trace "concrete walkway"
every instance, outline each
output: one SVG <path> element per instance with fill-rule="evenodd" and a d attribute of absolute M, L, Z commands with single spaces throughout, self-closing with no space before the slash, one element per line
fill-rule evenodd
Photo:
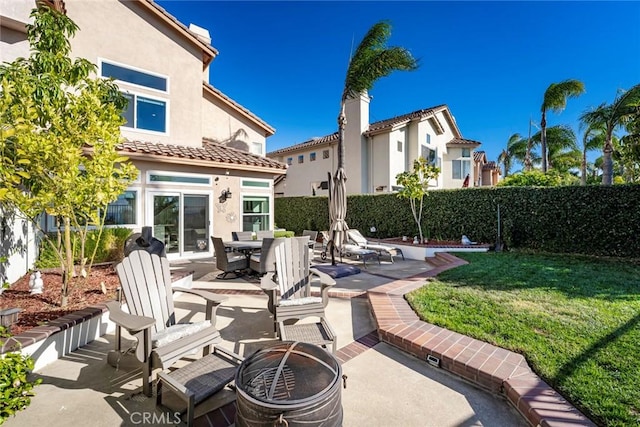
<path fill-rule="evenodd" d="M 403 278 L 427 272 L 433 267 L 425 262 L 399 260 L 392 264 L 384 261 L 380 267 L 372 263 L 360 274 L 338 279 L 327 309 L 327 316 L 338 337 L 338 357 L 348 378 L 346 389 L 341 391 L 345 426 L 523 426 L 528 424 L 516 410 L 500 395 L 488 392 L 385 343 L 379 341 L 376 324 L 366 292 Z M 118 370 L 105 364 L 106 352 L 112 348 L 113 335 L 106 336 L 43 368 L 38 374 L 43 379 L 30 406 L 6 422 L 6 426 L 46 425 L 50 427 L 78 424 L 95 426 L 172 425 L 176 423 L 173 412 L 156 408 L 154 399 L 139 395 L 141 384 L 138 367 L 130 357 L 124 357 Z M 242 279 L 217 281 L 212 259 L 176 264 L 175 269 L 194 270 L 194 286 L 228 295 L 228 300 L 219 308 L 217 325 L 223 338 L 221 346 L 246 356 L 261 347 L 273 342 L 272 321 L 266 308 L 266 298 L 254 284 Z M 234 403 L 226 404 L 222 410 L 209 411 L 211 407 L 233 399 L 233 393 L 224 391 L 201 405 L 197 411 L 196 426 L 227 426 L 232 424 L 235 411 Z M 198 321 L 202 304 L 192 297 L 181 296 L 176 301 L 178 316 Z"/>

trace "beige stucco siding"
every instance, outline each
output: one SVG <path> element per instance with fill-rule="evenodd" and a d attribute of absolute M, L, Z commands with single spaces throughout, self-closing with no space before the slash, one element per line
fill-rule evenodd
<path fill-rule="evenodd" d="M 210 207 L 211 234 L 226 240 L 231 240 L 231 232 L 242 230 L 242 196 L 247 195 L 258 195 L 270 198 L 270 220 L 269 229 L 273 229 L 273 187 L 272 176 L 267 174 L 243 171 L 241 175 L 237 171 L 222 169 L 214 169 L 200 166 L 165 164 L 137 160 L 133 162 L 140 172 L 138 180 L 130 186 L 130 189 L 139 191 L 138 212 L 138 226 L 133 229 L 138 231 L 143 224 L 153 224 L 152 218 L 145 218 L 143 212 L 147 212 L 147 216 L 152 215 L 153 209 L 151 198 L 154 193 L 161 192 L 171 193 L 177 191 L 192 194 L 204 194 L 209 196 Z M 189 174 L 206 176 L 211 178 L 211 185 L 196 185 L 155 182 L 149 182 L 148 175 L 150 171 Z M 242 180 L 248 179 L 265 180 L 270 183 L 269 188 L 252 188 L 242 187 Z M 231 198 L 222 203 L 219 199 L 222 189 L 228 189 L 232 194 Z"/>
<path fill-rule="evenodd" d="M 130 139 L 161 143 L 194 146 L 201 146 L 202 116 L 202 52 L 181 36 L 174 30 L 134 2 L 122 2 L 115 0 L 89 1 L 82 0 L 67 0 L 66 4 L 68 15 L 80 28 L 71 42 L 74 56 L 83 57 L 98 65 L 102 59 L 168 78 L 168 93 L 125 83 L 118 84 L 123 90 L 167 101 L 167 133 L 161 134 L 122 127 L 122 135 Z M 109 17 L 96 22 L 98 16 Z"/>
<path fill-rule="evenodd" d="M 265 155 L 266 138 L 264 131 L 258 126 L 236 111 L 232 110 L 223 104 L 212 95 L 204 92 L 202 98 L 202 134 L 205 138 L 209 138 L 221 142 L 226 143 L 235 148 L 261 155 Z M 254 143 L 260 144 L 261 148 L 259 153 L 252 145 Z"/>
<path fill-rule="evenodd" d="M 287 168 L 286 179 L 283 180 L 274 188 L 275 194 L 282 193 L 286 196 L 312 196 L 312 184 L 316 190 L 316 195 L 328 195 L 327 191 L 318 188 L 319 183 L 323 181 L 327 181 L 329 172 L 334 176 L 337 165 L 337 143 L 331 144 L 324 144 L 311 147 L 305 150 L 298 150 L 282 154 L 272 158 L 286 164 L 288 158 L 292 158 L 292 164 Z M 329 158 L 323 159 L 323 153 L 325 150 L 329 150 Z M 310 154 L 315 152 L 316 156 L 316 161 L 310 161 Z M 298 156 L 302 155 L 304 159 L 304 163 L 298 163 Z M 350 173 L 347 167 L 347 175 L 350 179 Z"/>

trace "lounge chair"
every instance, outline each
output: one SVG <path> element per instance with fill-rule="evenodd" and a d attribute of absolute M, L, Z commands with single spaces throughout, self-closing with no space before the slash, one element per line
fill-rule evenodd
<path fill-rule="evenodd" d="M 369 242 L 357 229 L 349 229 L 347 233 L 349 240 L 361 248 L 368 249 L 376 251 L 380 254 L 384 253 L 390 256 L 391 262 L 394 262 L 394 256 L 401 255 L 403 260 L 405 259 L 401 249 L 390 245 Z"/>
<path fill-rule="evenodd" d="M 107 304 L 110 320 L 116 324 L 116 350 L 108 353 L 107 362 L 117 368 L 121 356 L 127 351 L 121 351 L 121 327 L 137 340 L 135 347 L 135 356 L 142 364 L 143 393 L 150 397 L 153 368 L 166 369 L 183 357 L 201 349 L 204 357 L 209 354 L 211 345 L 221 340 L 220 333 L 215 327 L 216 310 L 218 305 L 228 298 L 205 291 L 184 288 L 172 287 L 169 263 L 166 257 L 141 249 L 133 251 L 116 266 L 117 272 L 128 309 L 128 313 L 122 310 L 120 301 L 112 301 Z M 203 298 L 206 303 L 205 320 L 191 323 L 180 323 L 176 321 L 172 291 L 196 295 Z"/>
<path fill-rule="evenodd" d="M 303 230 L 302 235 L 303 236 L 308 236 L 309 238 L 309 248 L 311 249 L 315 249 L 316 241 L 317 241 L 318 231 L 307 230 Z"/>
<path fill-rule="evenodd" d="M 328 302 L 328 291 L 330 287 L 335 285 L 335 281 L 328 275 L 310 267 L 308 244 L 308 237 L 299 237 L 285 238 L 273 248 L 276 261 L 276 273 L 268 273 L 261 278 L 261 288 L 269 296 L 268 307 L 274 318 L 274 330 L 278 335 L 278 323 L 293 319 L 301 319 L 308 316 L 325 317 L 325 308 Z M 320 296 L 311 296 L 311 275 L 318 277 L 320 281 Z"/>

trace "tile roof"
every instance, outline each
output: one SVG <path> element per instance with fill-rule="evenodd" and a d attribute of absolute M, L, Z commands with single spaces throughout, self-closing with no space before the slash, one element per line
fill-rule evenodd
<path fill-rule="evenodd" d="M 295 151 L 299 149 L 304 149 L 318 145 L 325 144 L 335 141 L 338 141 L 338 132 L 321 137 L 317 137 L 301 143 L 291 146 L 280 149 L 267 153 L 267 156 L 276 155 L 288 152 Z"/>
<path fill-rule="evenodd" d="M 434 114 L 447 108 L 447 104 L 443 104 L 429 108 L 418 110 L 413 112 L 387 119 L 376 122 L 369 125 L 369 129 L 363 134 L 366 136 L 384 130 L 393 128 L 394 126 L 408 122 L 412 120 L 421 119 Z"/>
<path fill-rule="evenodd" d="M 413 112 L 387 119 L 375 122 L 370 124 L 368 130 L 364 133 L 365 137 L 382 131 L 393 128 L 394 126 L 433 115 L 448 108 L 446 104 L 442 104 L 430 108 L 418 110 Z M 267 156 L 272 156 L 307 148 L 318 145 L 329 143 L 338 140 L 338 131 L 327 136 L 313 138 L 304 142 L 276 150 L 267 153 Z"/>
<path fill-rule="evenodd" d="M 496 162 L 494 161 L 490 161 L 486 163 L 485 163 L 482 168 L 484 170 L 493 170 L 500 169 Z"/>
<path fill-rule="evenodd" d="M 448 142 L 447 141 L 447 146 L 452 145 L 472 145 L 477 146 L 481 145 L 481 143 L 477 141 L 461 138 L 453 138 L 453 139 Z"/>
<path fill-rule="evenodd" d="M 286 170 L 286 164 L 267 158 L 232 148 L 224 146 L 219 143 L 203 140 L 203 147 L 184 146 L 154 143 L 139 141 L 129 141 L 128 140 L 119 144 L 118 149 L 126 155 L 137 154 L 163 157 L 176 159 L 183 159 L 185 164 L 192 164 L 194 160 L 198 161 L 211 162 L 211 166 L 216 166 L 215 163 L 227 165 L 232 169 L 234 165 L 266 168 L 278 170 Z"/>
<path fill-rule="evenodd" d="M 484 160 L 486 161 L 486 155 L 485 151 L 481 150 L 477 150 L 479 151 L 474 151 L 473 155 L 474 161 L 475 163 L 480 162 Z"/>
<path fill-rule="evenodd" d="M 247 116 L 253 120 L 266 131 L 267 135 L 265 136 L 270 136 L 275 133 L 275 129 L 249 110 L 244 107 L 223 93 L 218 89 L 213 86 L 209 83 L 203 81 L 203 87 L 211 93 L 217 96 L 243 114 Z"/>

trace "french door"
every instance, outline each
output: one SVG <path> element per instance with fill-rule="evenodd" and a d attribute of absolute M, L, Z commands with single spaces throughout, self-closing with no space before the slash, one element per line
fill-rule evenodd
<path fill-rule="evenodd" d="M 154 237 L 164 242 L 167 257 L 174 258 L 210 252 L 210 244 L 208 236 L 210 235 L 210 194 L 192 194 L 180 192 L 149 192 L 148 222 L 153 224 Z"/>

